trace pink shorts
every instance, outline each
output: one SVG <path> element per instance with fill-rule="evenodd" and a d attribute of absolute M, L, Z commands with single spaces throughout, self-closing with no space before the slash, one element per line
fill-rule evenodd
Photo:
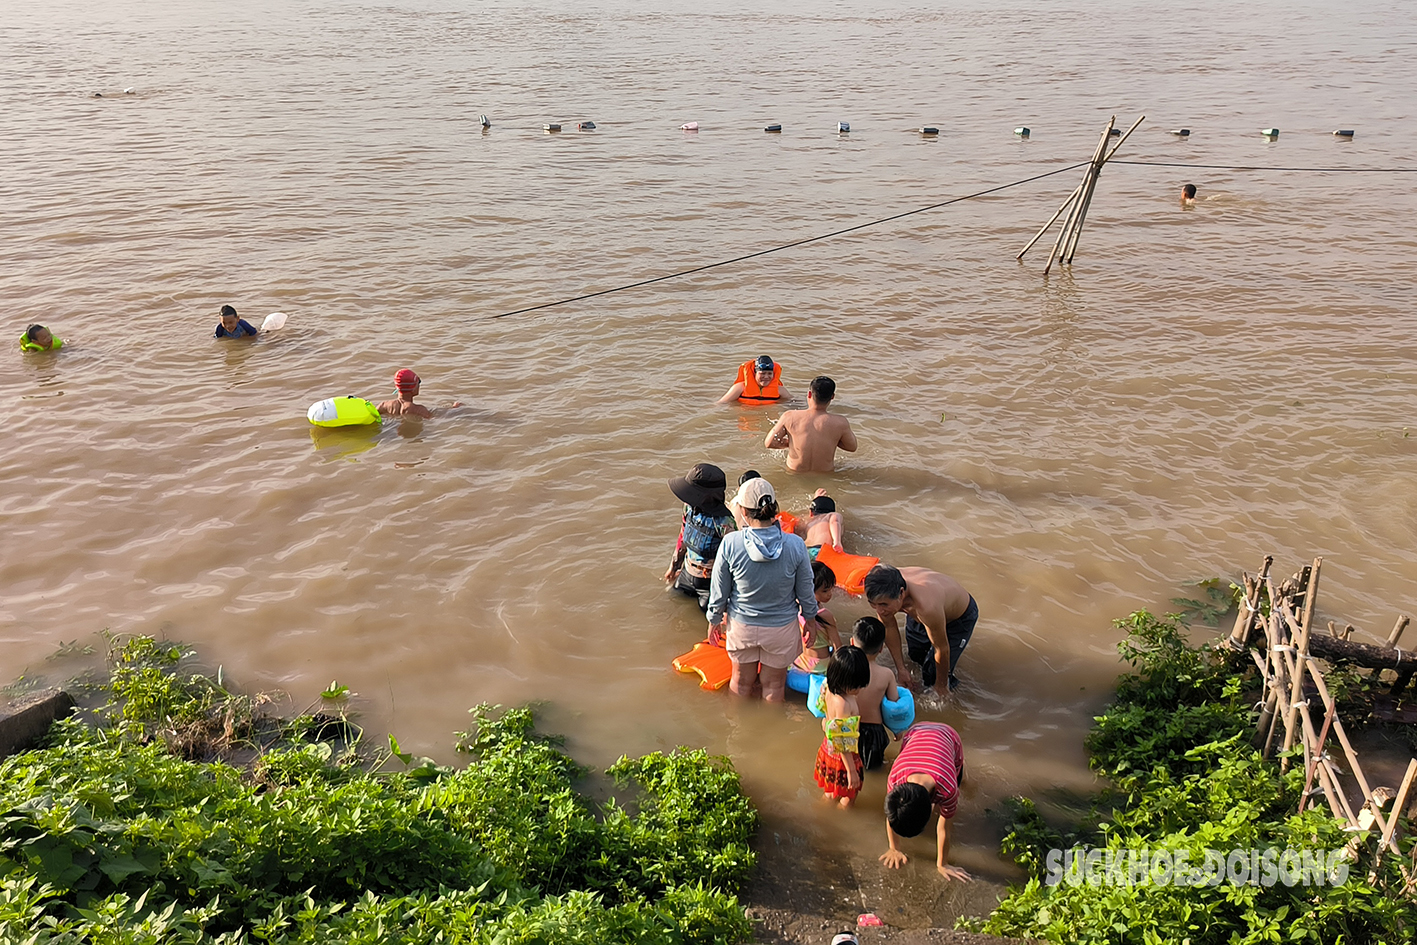
<path fill-rule="evenodd" d="M 801 624 L 797 618 L 784 625 L 773 627 L 741 623 L 729 616 L 727 620 L 726 647 L 729 658 L 735 663 L 759 663 L 768 668 L 787 669 L 803 650 Z"/>

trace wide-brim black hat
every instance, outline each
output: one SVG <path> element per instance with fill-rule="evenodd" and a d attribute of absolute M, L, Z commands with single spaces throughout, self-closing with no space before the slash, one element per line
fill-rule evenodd
<path fill-rule="evenodd" d="M 725 503 L 726 476 L 720 468 L 712 464 L 701 463 L 694 466 L 687 475 L 668 480 L 669 487 L 676 497 L 698 511 L 716 517 L 724 517 L 732 514 Z"/>

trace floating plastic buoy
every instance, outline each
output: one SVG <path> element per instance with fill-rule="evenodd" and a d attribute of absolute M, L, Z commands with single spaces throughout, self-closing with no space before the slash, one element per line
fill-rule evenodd
<path fill-rule="evenodd" d="M 849 133 L 851 129 L 850 128 L 850 123 L 838 121 L 836 128 L 839 133 Z"/>
<path fill-rule="evenodd" d="M 592 121 L 582 121 L 584 122 L 579 122 L 577 126 L 578 130 L 595 130 L 597 125 Z"/>
<path fill-rule="evenodd" d="M 1122 130 L 1115 128 L 1109 129 L 1109 136 L 1122 136 Z"/>
<path fill-rule="evenodd" d="M 1031 129 L 1025 126 L 1020 126 L 1022 127 L 1015 128 L 1013 133 L 1018 136 L 1024 138 L 1028 138 L 1031 133 Z"/>
<path fill-rule="evenodd" d="M 919 129 L 919 134 L 927 136 L 934 136 L 939 134 L 939 129 L 931 126 L 924 126 Z"/>
<path fill-rule="evenodd" d="M 490 120 L 486 114 L 480 114 L 480 123 L 482 128 L 486 129 L 491 127 L 491 123 Z"/>
<path fill-rule="evenodd" d="M 689 122 L 681 125 L 681 130 L 686 131 L 699 131 L 699 123 L 695 121 L 693 122 Z"/>
<path fill-rule="evenodd" d="M 92 92 L 92 97 L 97 98 L 103 97 L 101 92 L 94 92 L 93 94 Z"/>
<path fill-rule="evenodd" d="M 123 89 L 124 94 L 131 95 L 135 94 L 135 89 L 131 87 Z"/>
<path fill-rule="evenodd" d="M 781 133 L 782 129 L 781 124 L 770 124 L 764 127 L 764 131 L 768 133 Z"/>
<path fill-rule="evenodd" d="M 1333 135 L 1337 137 L 1352 138 L 1355 134 L 1354 130 L 1348 129 L 1344 129 L 1340 130 L 1334 130 Z"/>
<path fill-rule="evenodd" d="M 1182 137 L 1188 137 L 1191 133 L 1190 129 L 1184 128 L 1176 129 L 1169 132 L 1171 135 Z"/>
<path fill-rule="evenodd" d="M 1275 128 L 1268 128 L 1261 131 L 1262 136 L 1273 139 L 1279 137 L 1279 129 Z"/>
<path fill-rule="evenodd" d="M 543 126 L 546 133 L 557 133 L 561 131 L 561 125 L 556 123 L 548 123 Z"/>

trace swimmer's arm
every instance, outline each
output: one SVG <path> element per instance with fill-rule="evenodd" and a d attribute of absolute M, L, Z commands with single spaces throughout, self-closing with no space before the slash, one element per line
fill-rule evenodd
<path fill-rule="evenodd" d="M 857 439 L 848 421 L 845 429 L 838 443 L 838 447 L 843 450 L 849 452 L 855 452 L 858 447 Z"/>
<path fill-rule="evenodd" d="M 834 550 L 840 553 L 844 552 L 842 541 L 842 518 L 840 514 L 834 512 L 829 514 L 828 519 L 828 524 L 831 543 Z"/>
<path fill-rule="evenodd" d="M 788 401 L 792 399 L 792 395 L 787 388 L 779 383 L 779 401 Z"/>
<path fill-rule="evenodd" d="M 790 444 L 790 435 L 784 423 L 786 414 L 776 422 L 776 423 L 764 441 L 764 446 L 769 449 L 786 449 Z"/>
<path fill-rule="evenodd" d="M 899 689 L 896 684 L 893 673 L 892 677 L 889 681 L 884 694 L 889 701 L 894 702 L 899 699 Z"/>
<path fill-rule="evenodd" d="M 744 382 L 735 382 L 719 400 L 718 403 L 729 403 L 738 401 L 745 388 Z"/>
<path fill-rule="evenodd" d="M 886 632 L 886 647 L 891 656 L 895 666 L 895 672 L 900 685 L 905 688 L 909 689 L 909 670 L 902 651 L 901 644 L 900 632 L 896 618 L 892 616 L 883 621 Z"/>

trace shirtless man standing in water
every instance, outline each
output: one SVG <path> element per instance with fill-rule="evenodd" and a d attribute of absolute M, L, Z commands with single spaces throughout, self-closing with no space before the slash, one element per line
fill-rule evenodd
<path fill-rule="evenodd" d="M 950 576 L 918 567 L 897 568 L 879 563 L 864 578 L 864 593 L 868 602 L 886 627 L 886 645 L 896 663 L 898 676 L 909 689 L 909 676 L 900 651 L 900 632 L 894 616 L 898 613 L 906 613 L 905 638 L 910 658 L 922 666 L 922 683 L 947 702 L 956 683 L 955 668 L 973 633 L 978 617 L 978 607 L 972 595 Z"/>
<path fill-rule="evenodd" d="M 834 397 L 836 386 L 833 380 L 823 375 L 812 379 L 809 389 L 807 409 L 786 411 L 763 442 L 767 449 L 787 449 L 787 468 L 794 472 L 834 472 L 834 452 L 839 448 L 849 452 L 856 452 L 857 440 L 846 417 L 829 414 L 828 407 Z"/>

